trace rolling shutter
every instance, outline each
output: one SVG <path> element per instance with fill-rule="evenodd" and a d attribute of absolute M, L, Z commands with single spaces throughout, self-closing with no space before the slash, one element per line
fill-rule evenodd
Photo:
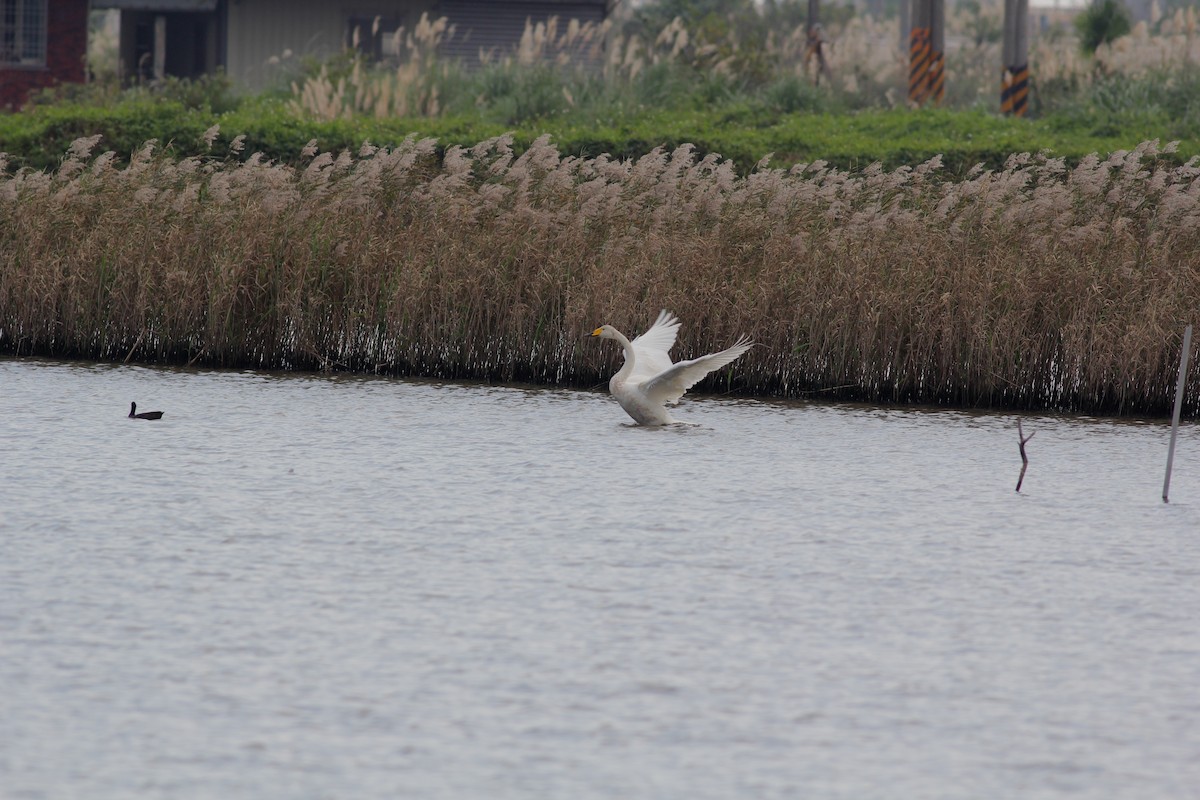
<path fill-rule="evenodd" d="M 455 28 L 455 35 L 447 42 L 443 43 L 441 52 L 446 57 L 458 59 L 470 66 L 478 65 L 480 51 L 492 53 L 494 57 L 502 57 L 515 51 L 524 31 L 527 19 L 535 24 L 557 16 L 559 36 L 565 33 L 571 18 L 583 23 L 601 24 L 606 16 L 604 3 L 566 2 L 549 2 L 545 0 L 519 0 L 512 2 L 501 2 L 482 0 L 440 0 L 435 16 L 445 16 Z"/>

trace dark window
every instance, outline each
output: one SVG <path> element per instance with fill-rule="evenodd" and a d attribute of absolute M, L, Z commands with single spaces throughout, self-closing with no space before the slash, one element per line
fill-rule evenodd
<path fill-rule="evenodd" d="M 44 66 L 46 62 L 47 26 L 46 0 L 0 0 L 0 65 Z"/>

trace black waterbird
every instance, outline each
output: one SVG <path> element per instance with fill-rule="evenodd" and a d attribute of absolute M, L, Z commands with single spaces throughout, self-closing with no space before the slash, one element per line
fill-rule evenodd
<path fill-rule="evenodd" d="M 163 415 L 163 411 L 156 411 L 136 413 L 136 402 L 131 402 L 131 409 L 129 414 L 129 418 L 153 420 L 160 419 Z"/>

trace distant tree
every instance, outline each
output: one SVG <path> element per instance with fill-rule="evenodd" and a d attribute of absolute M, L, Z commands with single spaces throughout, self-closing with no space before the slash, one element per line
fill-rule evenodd
<path fill-rule="evenodd" d="M 979 0 L 962 0 L 958 5 L 958 9 L 967 15 L 965 28 L 978 48 L 987 43 L 992 43 L 1001 41 L 1003 37 L 1003 29 L 1002 18 L 984 13 L 983 8 Z"/>
<path fill-rule="evenodd" d="M 1128 11 L 1119 0 L 1098 0 L 1078 15 L 1075 22 L 1084 52 L 1092 55 L 1101 44 L 1109 42 L 1129 33 L 1131 29 L 1131 19 Z"/>

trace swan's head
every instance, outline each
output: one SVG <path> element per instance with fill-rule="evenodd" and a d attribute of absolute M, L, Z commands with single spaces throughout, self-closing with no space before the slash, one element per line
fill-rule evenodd
<path fill-rule="evenodd" d="M 591 337 L 597 337 L 615 339 L 617 333 L 616 329 L 609 325 L 604 325 L 597 328 L 591 333 Z"/>

